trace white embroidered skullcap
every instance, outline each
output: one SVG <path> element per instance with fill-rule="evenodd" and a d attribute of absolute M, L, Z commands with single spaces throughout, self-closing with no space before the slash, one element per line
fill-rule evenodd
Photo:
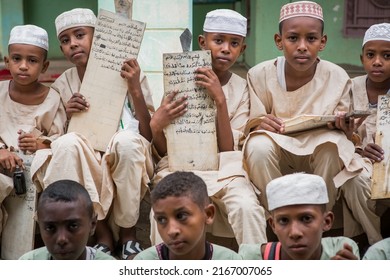
<path fill-rule="evenodd" d="M 322 177 L 316 175 L 301 173 L 293 173 L 295 174 L 286 175 L 275 179 L 268 183 L 266 187 L 266 193 L 270 212 L 271 211 L 282 206 L 305 204 L 325 204 L 329 202 L 327 191 L 326 184 Z"/>
<path fill-rule="evenodd" d="M 204 32 L 221 33 L 240 35 L 241 36 L 246 37 L 247 29 L 247 19 L 243 16 L 237 12 L 229 9 L 217 9 L 207 13 L 204 24 L 203 29 Z"/>
<path fill-rule="evenodd" d="M 390 41 L 390 23 L 379 23 L 381 24 L 376 24 L 371 26 L 365 33 L 362 46 L 364 46 L 368 41 L 379 40 L 386 41 Z"/>
<path fill-rule="evenodd" d="M 15 44 L 24 44 L 33 45 L 41 48 L 47 50 L 49 46 L 48 41 L 48 36 L 47 32 L 43 28 L 33 25 L 21 25 L 13 27 L 10 33 L 10 37 L 8 45 Z"/>
<path fill-rule="evenodd" d="M 92 10 L 84 8 L 76 8 L 69 11 L 64 12 L 58 16 L 55 20 L 55 24 L 57 33 L 57 37 L 59 36 L 61 32 L 70 28 L 83 26 L 87 26 L 94 27 L 96 22 L 96 17 Z"/>
<path fill-rule="evenodd" d="M 323 22 L 323 14 L 322 7 L 318 4 L 314 2 L 310 1 L 297 1 L 299 2 L 294 2 L 286 4 L 281 8 L 280 12 L 280 16 L 279 23 L 287 19 L 295 17 L 299 17 L 303 16 L 307 17 L 311 17 L 322 20 Z"/>

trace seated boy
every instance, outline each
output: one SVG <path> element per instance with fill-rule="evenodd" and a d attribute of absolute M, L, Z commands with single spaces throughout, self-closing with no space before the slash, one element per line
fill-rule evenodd
<path fill-rule="evenodd" d="M 208 93 L 215 103 L 216 111 L 216 120 L 217 142 L 219 154 L 219 163 L 218 170 L 212 171 L 193 171 L 206 182 L 208 193 L 211 199 L 217 206 L 218 213 L 214 224 L 210 231 L 216 236 L 229 237 L 235 237 L 238 244 L 245 243 L 257 243 L 266 241 L 266 224 L 264 210 L 261 206 L 242 164 L 241 139 L 243 135 L 243 129 L 249 117 L 249 98 L 246 81 L 230 71 L 230 69 L 237 59 L 244 51 L 246 46 L 244 41 L 247 29 L 246 18 L 234 11 L 226 9 L 210 11 L 206 16 L 203 29 L 205 34 L 199 36 L 198 42 L 202 50 L 210 50 L 212 58 L 212 69 L 206 68 L 198 68 L 196 76 L 198 85 L 206 88 Z M 150 124 L 153 135 L 153 143 L 159 156 L 163 158 L 157 163 L 155 181 L 157 182 L 170 173 L 168 163 L 167 147 L 164 128 L 178 117 L 186 113 L 186 96 L 173 101 L 175 93 L 166 96 L 159 108 L 153 116 Z M 152 220 L 151 235 L 152 244 L 159 243 L 155 224 Z"/>
<path fill-rule="evenodd" d="M 227 248 L 206 242 L 206 227 L 214 222 L 215 206 L 210 203 L 205 182 L 198 176 L 191 172 L 180 172 L 178 171 L 163 178 L 151 192 L 151 201 L 154 214 L 154 218 L 157 223 L 158 231 L 163 240 L 163 243 L 153 246 L 138 254 L 134 259 L 143 260 L 224 260 L 241 259 L 238 254 Z"/>
<path fill-rule="evenodd" d="M 154 171 L 150 149 L 151 133 L 149 124 L 150 120 L 150 112 L 154 111 L 151 93 L 146 77 L 141 71 L 137 61 L 133 59 L 123 62 L 120 75 L 127 80 L 128 90 L 118 131 L 112 138 L 104 154 L 94 150 L 87 139 L 78 133 L 68 133 L 52 143 L 52 154 L 41 156 L 46 168 L 42 168 L 34 174 L 34 180 L 43 187 L 55 181 L 63 179 L 69 179 L 79 182 L 86 187 L 95 205 L 98 216 L 98 222 L 96 231 L 97 247 L 105 252 L 112 252 L 117 245 L 122 258 L 127 259 L 141 250 L 135 234 L 135 225 L 138 221 L 140 201 L 147 190 L 147 186 Z M 92 43 L 96 18 L 91 10 L 77 8 L 60 14 L 56 19 L 55 24 L 61 50 L 66 58 L 76 66 L 65 71 L 51 86 L 58 91 L 66 108 L 67 117 L 69 122 L 73 114 L 86 112 L 89 107 L 89 103 L 79 91 L 86 70 Z M 116 236 L 119 244 L 116 244 L 106 222 L 107 214 L 111 208 Z"/>
<path fill-rule="evenodd" d="M 46 30 L 34 25 L 23 25 L 12 28 L 8 45 L 8 55 L 4 57 L 6 67 L 12 75 L 12 80 L 0 81 L 0 200 L 0 204 L 8 196 L 14 187 L 12 176 L 16 169 L 22 170 L 26 167 L 23 159 L 33 160 L 36 151 L 43 149 L 50 148 L 50 143 L 64 133 L 64 123 L 66 119 L 65 111 L 58 93 L 38 81 L 40 74 L 45 72 L 50 64 L 47 59 L 48 47 L 48 36 Z M 2 231 L 2 210 L 0 210 L 0 236 Z"/>
<path fill-rule="evenodd" d="M 279 242 L 271 242 L 264 244 L 244 244 L 240 246 L 239 253 L 243 259 L 262 259 L 266 260 L 270 259 L 281 260 L 315 260 L 332 259 L 337 260 L 341 259 L 356 260 L 359 258 L 359 250 L 356 243 L 351 239 L 344 237 L 334 237 L 322 238 L 323 232 L 331 229 L 334 217 L 332 212 L 326 210 L 326 205 L 329 201 L 325 182 L 320 176 L 316 175 L 300 173 L 295 173 L 272 180 L 268 185 L 266 189 L 269 209 L 271 214 L 269 221 L 271 227 L 278 238 Z"/>
<path fill-rule="evenodd" d="M 380 220 L 381 212 L 385 210 L 387 205 L 383 205 L 384 200 L 388 203 L 389 199 L 373 200 L 370 199 L 371 195 L 372 175 L 373 168 L 372 164 L 382 162 L 385 158 L 385 150 L 375 142 L 377 115 L 377 105 L 379 96 L 390 93 L 390 23 L 373 24 L 366 32 L 362 44 L 362 53 L 360 56 L 366 75 L 356 77 L 352 79 L 352 93 L 355 110 L 369 110 L 371 113 L 357 129 L 355 136 L 358 140 L 355 146 L 356 155 L 364 166 L 362 173 L 357 177 L 348 181 L 343 188 L 345 200 L 350 211 L 345 213 L 351 216 L 348 220 L 349 224 L 344 227 L 349 230 L 344 234 L 350 236 L 354 236 L 364 233 L 367 235 L 369 244 L 373 244 L 382 240 Z M 363 186 L 359 189 L 355 186 Z"/>
<path fill-rule="evenodd" d="M 22 260 L 113 260 L 113 257 L 99 250 L 87 246 L 88 238 L 93 235 L 96 227 L 97 219 L 90 196 L 84 187 L 76 182 L 68 180 L 62 180 L 53 183 L 46 188 L 40 196 L 37 208 L 37 218 L 41 236 L 45 246 L 26 253 L 19 258 Z"/>
<path fill-rule="evenodd" d="M 279 32 L 274 37 L 277 48 L 283 52 L 284 56 L 258 64 L 248 71 L 248 81 L 251 105 L 250 120 L 246 128 L 247 132 L 252 131 L 247 139 L 243 150 L 246 164 L 250 178 L 261 193 L 261 202 L 267 209 L 266 186 L 270 181 L 283 175 L 295 172 L 306 172 L 315 174 L 324 178 L 328 191 L 329 198 L 328 209 L 332 209 L 338 196 L 338 189 L 346 180 L 355 176 L 361 171 L 362 167 L 353 160 L 354 146 L 348 138 L 353 130 L 353 125 L 345 125 L 345 113 L 350 109 L 350 80 L 348 74 L 340 67 L 332 63 L 319 58 L 318 53 L 324 49 L 327 41 L 327 36 L 323 33 L 324 25 L 321 5 L 308 1 L 300 1 L 287 4 L 281 8 L 279 27 Z M 336 124 L 340 129 L 319 128 L 286 135 L 284 120 L 307 114 L 317 115 L 339 115 Z"/>

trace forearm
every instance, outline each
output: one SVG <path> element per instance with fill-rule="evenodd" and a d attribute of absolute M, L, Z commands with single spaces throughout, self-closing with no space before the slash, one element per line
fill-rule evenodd
<path fill-rule="evenodd" d="M 163 128 L 158 125 L 152 117 L 152 119 L 150 123 L 150 127 L 152 132 L 153 140 L 153 145 L 158 153 L 161 157 L 165 156 L 167 153 L 167 143 L 163 129 Z"/>
<path fill-rule="evenodd" d="M 137 90 L 133 90 L 131 95 L 134 107 L 135 115 L 136 118 L 139 122 L 139 129 L 140 133 L 143 137 L 149 141 L 153 140 L 152 139 L 152 134 L 150 126 L 151 117 L 144 98 L 140 86 Z"/>
<path fill-rule="evenodd" d="M 217 128 L 217 141 L 219 152 L 232 151 L 234 150 L 234 142 L 233 135 L 230 123 L 226 102 L 221 103 L 223 104 L 217 105 L 216 130 Z"/>

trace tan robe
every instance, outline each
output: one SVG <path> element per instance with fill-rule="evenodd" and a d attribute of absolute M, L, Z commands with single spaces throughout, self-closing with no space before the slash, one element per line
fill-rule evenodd
<path fill-rule="evenodd" d="M 348 179 L 355 176 L 363 167 L 353 159 L 354 147 L 342 131 L 320 128 L 314 130 L 287 135 L 278 134 L 263 130 L 258 130 L 250 133 L 245 143 L 244 150 L 245 163 L 251 180 L 260 191 L 262 204 L 267 205 L 265 190 L 267 183 L 273 179 L 288 173 L 303 171 L 316 174 L 322 176 L 327 184 L 330 203 L 329 208 L 333 208 L 338 192 L 335 187 L 339 187 Z M 282 119 L 286 119 L 305 114 L 322 115 L 333 115 L 339 111 L 349 111 L 350 105 L 350 92 L 351 82 L 346 72 L 336 65 L 323 60 L 319 60 L 314 77 L 306 84 L 294 91 L 286 91 L 280 85 L 277 78 L 277 68 L 273 59 L 259 64 L 250 69 L 247 76 L 251 103 L 250 120 L 247 125 L 246 132 L 248 132 L 261 122 L 263 116 L 270 114 Z"/>
<path fill-rule="evenodd" d="M 57 180 L 64 179 L 71 179 L 77 181 L 86 187 L 95 206 L 99 219 L 104 219 L 112 206 L 114 220 L 116 225 L 128 228 L 134 226 L 138 219 L 140 201 L 147 190 L 147 185 L 154 172 L 150 146 L 150 143 L 138 133 L 127 129 L 118 131 L 111 139 L 106 151 L 103 155 L 93 149 L 91 144 L 82 135 L 75 133 L 68 133 L 51 144 L 52 152 L 41 155 L 41 159 L 44 163 L 44 168 L 35 169 L 34 180 L 43 187 Z M 79 92 L 81 84 L 76 68 L 67 69 L 51 86 L 61 94 L 64 106 L 75 92 Z M 150 111 L 154 111 L 150 88 L 147 82 L 146 76 L 142 73 L 140 78 L 142 91 L 147 105 Z M 131 104 L 131 96 L 127 94 Z"/>
<path fill-rule="evenodd" d="M 266 226 L 264 210 L 260 205 L 254 190 L 253 186 L 250 182 L 242 164 L 242 156 L 240 138 L 242 140 L 245 123 L 247 122 L 249 113 L 249 98 L 246 81 L 238 76 L 233 74 L 227 84 L 222 87 L 226 98 L 231 126 L 233 132 L 235 151 L 225 152 L 219 153 L 219 171 L 192 171 L 205 181 L 208 189 L 208 193 L 214 203 L 217 207 L 217 213 L 216 218 L 212 226 L 209 230 L 216 236 L 229 237 L 236 237 L 238 244 L 264 242 L 266 238 L 265 230 Z M 164 156 L 158 163 L 156 169 L 156 175 L 152 183 L 156 184 L 164 177 L 169 174 L 168 157 Z M 158 233 L 156 223 L 151 215 L 151 238 L 152 244 L 157 244 L 162 240 Z"/>
<path fill-rule="evenodd" d="M 51 89 L 44 101 L 38 105 L 26 105 L 18 103 L 12 100 L 9 95 L 9 87 L 10 81 L 2 81 L 0 84 L 0 121 L 0 145 L 6 144 L 7 148 L 13 147 L 18 151 L 18 139 L 19 135 L 17 132 L 21 129 L 27 132 L 33 132 L 36 136 L 41 135 L 37 137 L 50 143 L 64 133 L 64 124 L 66 120 L 65 110 L 62 105 L 58 93 Z M 12 190 L 13 186 L 13 181 L 11 177 L 0 173 L 0 204 L 7 197 Z M 0 221 L 0 230 L 1 228 L 1 219 Z"/>
<path fill-rule="evenodd" d="M 371 161 L 366 158 L 362 158 L 357 152 L 355 156 L 361 163 L 364 167 L 363 171 L 357 176 L 352 179 L 347 181 L 342 188 L 343 195 L 345 203 L 344 214 L 344 235 L 352 237 L 361 234 L 365 232 L 368 238 L 369 243 L 373 244 L 382 239 L 380 227 L 380 217 L 376 214 L 377 206 L 376 201 L 370 199 L 371 195 L 372 173 L 373 167 Z M 366 83 L 367 75 L 352 78 L 352 83 L 353 105 L 355 110 L 369 110 L 369 103 L 366 88 Z M 374 143 L 374 138 L 376 131 L 376 109 L 370 109 L 372 115 L 368 116 L 358 129 L 358 133 L 362 141 L 355 147 L 363 149 L 369 143 Z"/>

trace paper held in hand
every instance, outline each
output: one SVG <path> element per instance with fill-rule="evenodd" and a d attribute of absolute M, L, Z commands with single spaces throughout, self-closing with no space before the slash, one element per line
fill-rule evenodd
<path fill-rule="evenodd" d="M 195 71 L 200 67 L 207 67 L 211 68 L 211 55 L 210 51 L 190 51 L 192 52 L 174 53 L 163 54 L 164 94 L 164 96 L 175 90 L 179 92 L 175 98 L 179 98 L 184 95 L 188 95 L 188 111 L 182 116 L 174 120 L 165 130 L 170 171 L 185 170 L 218 170 L 218 159 L 215 116 L 216 113 L 214 103 L 208 94 L 206 89 L 195 85 Z"/>
<path fill-rule="evenodd" d="M 376 126 L 377 130 L 376 129 L 375 143 L 382 147 L 385 152 L 384 155 L 384 160 L 378 163 L 374 163 L 373 168 L 373 175 L 371 195 L 371 199 L 379 199 L 390 198 L 390 159 L 389 155 L 390 147 L 390 98 L 388 95 L 378 96 L 378 105 Z"/>
<path fill-rule="evenodd" d="M 321 127 L 326 127 L 329 122 L 335 122 L 335 115 L 302 115 L 293 118 L 284 120 L 285 128 L 285 134 L 289 134 L 313 129 Z M 365 117 L 371 114 L 369 111 L 354 111 L 346 115 L 347 122 L 351 116 L 355 118 Z"/>
<path fill-rule="evenodd" d="M 127 91 L 127 85 L 125 80 L 120 76 L 121 66 L 126 59 L 133 58 L 137 58 L 145 29 L 145 23 L 128 19 L 120 15 L 101 9 L 98 14 L 90 53 L 87 67 L 80 90 L 80 93 L 85 96 L 90 105 L 88 112 L 73 114 L 68 129 L 69 132 L 77 132 L 85 136 L 90 142 L 95 150 L 105 151 L 110 140 L 116 131 L 117 131 Z"/>

